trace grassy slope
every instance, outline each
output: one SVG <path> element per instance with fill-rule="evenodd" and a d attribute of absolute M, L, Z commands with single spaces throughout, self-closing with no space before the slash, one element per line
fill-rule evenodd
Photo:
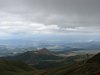
<path fill-rule="evenodd" d="M 65 65 L 61 67 L 59 67 L 50 71 L 49 70 L 46 74 L 45 72 L 44 75 L 97 75 L 98 72 L 100 72 L 100 53 L 96 55 L 90 59 L 86 62 L 84 64 L 84 62 L 69 64 Z"/>
<path fill-rule="evenodd" d="M 26 64 L 22 62 L 8 61 L 0 61 L 0 75 L 32 75 L 32 73 L 33 69 L 29 66 Z"/>
<path fill-rule="evenodd" d="M 49 63 L 45 62 L 42 62 L 42 64 L 45 64 L 41 66 L 41 63 L 36 66 L 40 66 L 38 67 L 43 69 L 41 70 L 34 70 L 30 67 L 24 63 L 20 62 L 8 61 L 0 61 L 0 75 L 96 75 L 99 70 L 100 72 L 100 65 L 99 61 L 100 57 L 100 54 L 97 54 L 97 55 L 88 60 L 88 61 L 84 63 L 85 62 L 80 62 L 65 64 L 61 65 L 61 63 L 59 63 L 61 66 L 56 65 L 57 67 L 55 68 L 51 67 L 51 69 L 47 69 L 45 68 L 49 66 L 47 65 L 52 66 L 56 66 L 54 65 L 58 63 L 53 62 L 47 62 Z M 71 57 L 70 59 L 72 60 L 73 59 L 76 57 Z M 70 60 L 68 58 L 67 60 L 65 59 L 66 62 Z M 44 65 L 45 67 L 43 70 Z M 71 62 L 73 61 L 69 61 Z"/>

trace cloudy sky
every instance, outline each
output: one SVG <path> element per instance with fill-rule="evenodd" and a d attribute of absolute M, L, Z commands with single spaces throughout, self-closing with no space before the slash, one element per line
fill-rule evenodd
<path fill-rule="evenodd" d="M 0 0 L 0 37 L 2 38 L 6 38 L 14 36 L 16 37 L 16 36 L 18 37 L 23 35 L 27 37 L 27 36 L 38 35 L 42 34 L 45 35 L 65 35 L 87 35 L 91 37 L 91 35 L 97 37 L 100 33 L 100 0 Z"/>

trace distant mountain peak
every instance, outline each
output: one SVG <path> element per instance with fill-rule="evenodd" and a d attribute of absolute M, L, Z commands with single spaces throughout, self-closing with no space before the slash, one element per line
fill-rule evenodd
<path fill-rule="evenodd" d="M 43 48 L 38 51 L 48 52 L 50 51 L 46 48 Z"/>
<path fill-rule="evenodd" d="M 41 54 L 51 54 L 51 50 L 50 52 L 47 48 L 44 48 L 37 50 L 36 53 Z"/>

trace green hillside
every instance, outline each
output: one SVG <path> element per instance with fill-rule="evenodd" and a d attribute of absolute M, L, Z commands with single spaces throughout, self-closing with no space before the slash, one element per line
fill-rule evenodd
<path fill-rule="evenodd" d="M 30 59 L 28 59 L 29 57 L 27 58 L 28 57 L 26 56 L 32 56 L 31 58 L 32 61 L 33 57 L 38 57 L 39 61 L 38 59 L 38 63 L 32 64 L 27 65 L 28 64 L 22 63 L 24 62 L 14 61 L 18 58 L 15 57 L 14 56 L 14 60 L 5 60 L 7 61 L 1 60 L 0 63 L 0 75 L 97 75 L 98 72 L 100 72 L 100 53 L 99 53 L 96 55 L 90 58 L 87 57 L 91 57 L 87 55 L 83 55 L 73 56 L 63 59 L 59 61 L 60 60 L 54 60 L 54 59 L 58 59 L 58 57 L 53 59 L 53 60 L 47 60 L 49 58 L 50 59 L 54 57 L 53 55 L 43 54 L 39 54 L 41 53 L 34 55 L 36 54 L 31 53 L 33 54 L 29 53 L 24 53 L 26 54 L 22 54 L 17 57 L 21 59 L 25 59 L 24 58 L 30 60 Z M 37 61 L 37 58 L 34 58 L 34 60 L 36 59 Z M 40 61 L 41 57 L 42 59 L 42 61 Z M 50 56 L 51 57 L 46 57 L 46 56 Z M 43 60 L 43 59 L 47 59 L 45 60 Z M 30 67 L 29 65 L 30 65 L 32 66 Z M 21 57 L 25 57 L 23 58 Z M 33 69 L 34 68 L 36 69 Z"/>
<path fill-rule="evenodd" d="M 32 71 L 33 71 L 32 67 L 31 67 L 26 64 L 22 62 L 10 61 L 0 61 L 0 75 L 32 75 Z"/>
<path fill-rule="evenodd" d="M 52 70 L 47 72 L 48 73 L 44 73 L 44 75 L 97 75 L 98 72 L 100 72 L 100 62 L 99 64 L 100 58 L 100 53 L 96 55 L 90 59 L 86 62 L 81 62 L 77 63 L 69 64 L 64 65 L 64 66 L 53 69 Z"/>
<path fill-rule="evenodd" d="M 89 63 L 95 63 L 100 64 L 100 53 L 99 53 L 92 58 L 87 61 Z"/>

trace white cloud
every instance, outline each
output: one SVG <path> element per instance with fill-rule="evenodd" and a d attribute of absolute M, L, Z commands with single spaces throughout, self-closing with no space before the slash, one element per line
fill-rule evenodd
<path fill-rule="evenodd" d="M 89 33 L 99 33 L 100 31 L 100 13 L 100 5 L 98 0 L 92 0 L 86 1 L 88 0 L 83 1 L 77 0 L 45 0 L 47 1 L 41 0 L 0 0 L 0 35 L 4 35 L 23 34 L 29 34 L 40 33 L 42 34 L 47 33 L 45 34 L 54 33 Z"/>
<path fill-rule="evenodd" d="M 67 27 L 63 28 L 65 27 L 61 28 L 57 25 L 48 25 L 40 23 L 32 22 L 18 21 L 1 21 L 0 24 L 0 35 L 6 35 L 21 34 L 39 34 L 37 33 L 45 34 L 60 33 L 70 33 L 68 32 L 73 33 L 85 33 L 83 32 L 88 33 L 92 33 L 90 32 L 94 33 L 93 29 L 94 31 L 95 29 L 95 33 L 96 33 L 100 32 L 99 27 L 98 29 L 95 27 L 90 27 L 92 28 L 88 27 Z"/>
<path fill-rule="evenodd" d="M 0 22 L 0 32 L 2 32 L 10 34 L 14 34 L 19 33 L 20 34 L 27 33 L 31 34 L 38 33 L 44 33 L 42 34 L 47 33 L 51 33 L 59 29 L 60 28 L 56 25 L 47 25 L 38 23 L 30 22 L 17 21 L 13 22 L 15 21 L 4 21 Z"/>

